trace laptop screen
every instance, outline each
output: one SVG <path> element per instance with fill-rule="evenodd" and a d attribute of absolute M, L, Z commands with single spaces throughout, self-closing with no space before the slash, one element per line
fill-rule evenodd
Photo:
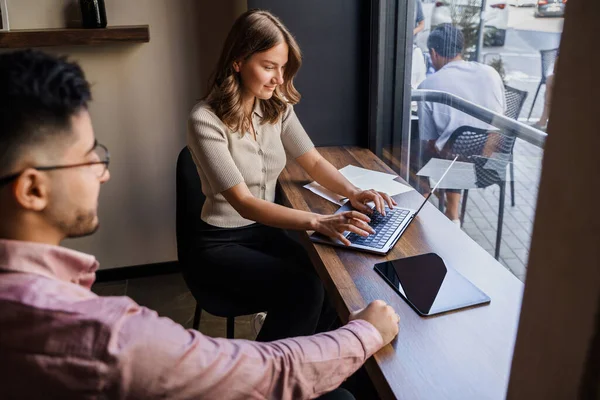
<path fill-rule="evenodd" d="M 427 202 L 431 196 L 438 187 L 439 185 L 457 160 L 458 156 L 456 156 L 452 161 L 435 185 L 431 190 L 415 213 L 413 217 L 413 218 L 417 215 Z"/>

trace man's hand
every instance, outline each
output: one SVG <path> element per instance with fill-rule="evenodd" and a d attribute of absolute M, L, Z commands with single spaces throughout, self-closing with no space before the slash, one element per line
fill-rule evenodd
<path fill-rule="evenodd" d="M 400 318 L 393 308 L 381 300 L 375 300 L 369 304 L 366 308 L 355 312 L 350 315 L 350 320 L 362 319 L 372 324 L 379 332 L 383 338 L 384 346 L 390 343 L 397 335 L 399 331 L 399 326 Z"/>

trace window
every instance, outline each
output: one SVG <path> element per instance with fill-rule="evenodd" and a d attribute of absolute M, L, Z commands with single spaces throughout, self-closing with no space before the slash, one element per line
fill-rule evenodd
<path fill-rule="evenodd" d="M 414 5 L 396 1 L 394 8 L 388 4 L 387 11 L 396 11 L 396 31 L 388 28 L 385 35 L 394 37 L 396 56 L 391 62 L 400 73 L 393 78 L 394 103 L 391 107 L 395 122 L 390 129 L 379 132 L 384 138 L 376 150 L 382 158 L 422 193 L 427 193 L 451 158 L 458 156 L 457 162 L 431 200 L 457 224 L 462 220 L 461 229 L 524 282 L 531 239 L 549 111 L 551 100 L 546 94 L 552 86 L 562 27 L 566 0 L 413 0 Z M 421 7 L 425 23 L 412 38 L 413 30 Z M 480 35 L 480 25 L 485 27 Z"/>

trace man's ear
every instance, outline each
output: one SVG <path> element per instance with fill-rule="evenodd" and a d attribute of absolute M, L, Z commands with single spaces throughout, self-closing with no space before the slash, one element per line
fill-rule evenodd
<path fill-rule="evenodd" d="M 50 190 L 48 177 L 41 172 L 32 168 L 29 168 L 24 171 L 21 174 L 12 185 L 12 191 L 15 200 L 22 208 L 33 211 L 41 211 L 47 207 L 49 199 Z"/>

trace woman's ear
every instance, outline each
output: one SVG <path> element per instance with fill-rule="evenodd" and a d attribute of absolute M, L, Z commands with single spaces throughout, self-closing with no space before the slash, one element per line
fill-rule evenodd
<path fill-rule="evenodd" d="M 233 62 L 233 68 L 238 74 L 240 71 L 240 63 L 238 61 L 234 61 L 236 62 Z"/>

